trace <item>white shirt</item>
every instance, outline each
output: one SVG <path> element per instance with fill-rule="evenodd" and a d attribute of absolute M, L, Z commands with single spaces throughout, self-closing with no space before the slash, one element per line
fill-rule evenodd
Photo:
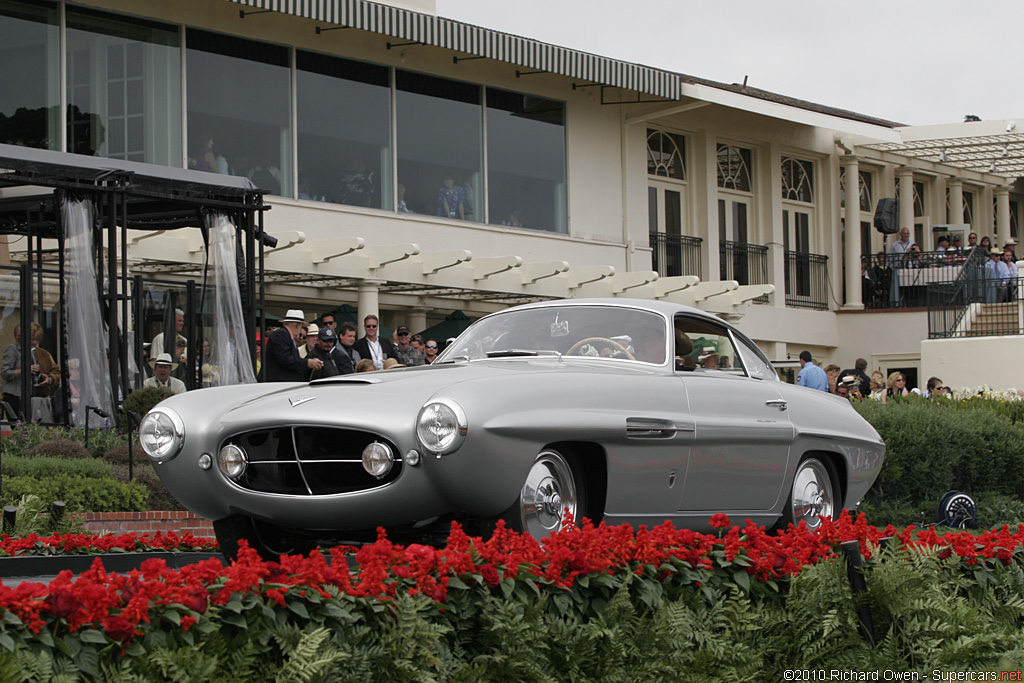
<path fill-rule="evenodd" d="M 374 341 L 367 340 L 367 345 L 370 351 L 372 357 L 372 361 L 377 369 L 380 370 L 383 368 L 383 353 L 379 338 Z"/>

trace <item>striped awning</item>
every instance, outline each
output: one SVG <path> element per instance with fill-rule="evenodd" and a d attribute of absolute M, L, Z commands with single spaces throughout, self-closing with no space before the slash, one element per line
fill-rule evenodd
<path fill-rule="evenodd" d="M 673 100 L 680 99 L 681 85 L 678 74 L 599 56 L 448 19 L 362 0 L 231 0 L 244 5 L 304 17 L 331 24 L 359 29 L 509 63 L 540 71 L 544 71 L 591 83 L 606 85 Z"/>

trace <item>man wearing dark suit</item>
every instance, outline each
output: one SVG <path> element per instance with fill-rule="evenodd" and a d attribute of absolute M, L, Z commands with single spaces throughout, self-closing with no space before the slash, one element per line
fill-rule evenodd
<path fill-rule="evenodd" d="M 357 340 L 352 347 L 362 359 L 370 359 L 378 370 L 383 368 L 383 363 L 386 358 L 396 358 L 394 345 L 390 340 L 378 338 L 379 322 L 377 316 L 369 314 L 364 319 L 365 336 Z"/>
<path fill-rule="evenodd" d="M 282 321 L 283 326 L 269 335 L 266 352 L 266 357 L 263 362 L 264 370 L 264 380 L 268 382 L 302 382 L 310 370 L 320 370 L 324 364 L 317 358 L 302 358 L 299 354 L 296 342 L 304 320 L 303 311 L 295 309 L 288 311 Z"/>

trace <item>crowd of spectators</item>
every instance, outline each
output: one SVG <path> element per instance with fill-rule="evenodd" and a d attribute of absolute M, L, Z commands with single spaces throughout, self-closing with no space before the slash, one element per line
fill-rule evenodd
<path fill-rule="evenodd" d="M 309 381 L 326 377 L 432 364 L 439 351 L 438 341 L 413 334 L 407 325 L 397 325 L 392 339 L 382 338 L 379 318 L 371 313 L 363 319 L 364 336 L 357 339 L 357 330 L 354 322 L 344 322 L 339 327 L 335 314 L 327 313 L 319 317 L 319 324 L 306 322 L 302 310 L 292 309 L 282 320 L 282 326 L 268 331 L 267 344 L 257 344 L 258 376 L 261 381 Z"/>
<path fill-rule="evenodd" d="M 906 375 L 898 371 L 891 372 L 887 377 L 879 370 L 873 371 L 869 377 L 866 373 L 868 362 L 862 358 L 856 359 L 853 369 L 840 370 L 839 365 L 829 364 L 824 369 L 815 364 L 809 351 L 800 352 L 799 360 L 801 367 L 797 380 L 798 385 L 857 400 L 869 399 L 884 402 L 895 396 L 921 395 L 926 398 L 949 395 L 950 391 L 939 377 L 929 377 L 924 390 L 908 387 Z"/>

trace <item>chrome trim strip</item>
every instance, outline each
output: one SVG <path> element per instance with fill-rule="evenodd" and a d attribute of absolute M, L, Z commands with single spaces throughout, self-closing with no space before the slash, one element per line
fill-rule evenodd
<path fill-rule="evenodd" d="M 302 467 L 302 462 L 299 457 L 299 452 L 296 441 L 295 432 L 295 428 L 293 425 L 290 429 L 293 451 L 295 457 L 295 461 L 299 468 L 300 475 L 309 495 L 312 496 L 314 495 L 310 486 L 309 485 Z"/>

